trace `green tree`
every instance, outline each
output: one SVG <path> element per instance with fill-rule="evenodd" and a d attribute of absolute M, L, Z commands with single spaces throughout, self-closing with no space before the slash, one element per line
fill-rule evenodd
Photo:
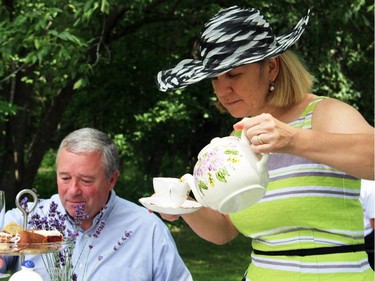
<path fill-rule="evenodd" d="M 278 34 L 289 31 L 308 9 L 312 8 L 309 26 L 294 49 L 304 58 L 316 77 L 315 92 L 320 95 L 334 96 L 356 106 L 373 124 L 373 3 L 367 0 L 319 1 L 308 0 L 240 1 L 140 0 L 118 1 L 94 0 L 84 1 L 72 0 L 66 3 L 55 0 L 28 1 L 24 0 L 2 1 L 0 13 L 0 123 L 0 184 L 11 199 L 20 189 L 32 187 L 43 159 L 45 169 L 53 166 L 52 157 L 45 157 L 46 151 L 54 151 L 61 138 L 74 129 L 85 126 L 95 127 L 107 132 L 114 137 L 122 149 L 124 171 L 118 191 L 136 198 L 151 191 L 151 177 L 158 175 L 178 176 L 192 170 L 197 153 L 213 137 L 228 134 L 234 121 L 231 117 L 219 113 L 214 106 L 214 95 L 208 81 L 172 93 L 160 93 L 153 82 L 158 71 L 183 59 L 197 55 L 197 46 L 202 26 L 219 8 L 234 5 L 259 8 L 267 17 Z"/>

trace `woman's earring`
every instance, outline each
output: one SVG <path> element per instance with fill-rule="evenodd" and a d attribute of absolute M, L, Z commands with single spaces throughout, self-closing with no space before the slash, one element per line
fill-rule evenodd
<path fill-rule="evenodd" d="M 275 89 L 275 82 L 274 81 L 270 81 L 269 90 L 269 92 L 273 92 Z"/>

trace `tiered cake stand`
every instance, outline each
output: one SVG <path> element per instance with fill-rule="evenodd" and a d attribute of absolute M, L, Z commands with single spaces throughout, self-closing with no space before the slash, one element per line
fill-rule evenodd
<path fill-rule="evenodd" d="M 71 244 L 72 240 L 68 238 L 64 238 L 64 241 L 59 242 L 45 243 L 18 243 L 14 242 L 10 243 L 0 243 L 0 255 L 7 255 L 20 256 L 20 265 L 25 259 L 25 254 L 38 255 L 56 252 L 60 251 Z M 36 193 L 32 190 L 28 189 L 24 189 L 19 192 L 16 197 L 15 203 L 17 207 L 21 212 L 23 216 L 23 222 L 22 227 L 25 231 L 27 229 L 28 215 L 35 209 L 38 204 L 38 197 Z M 25 195 L 33 198 L 33 202 L 28 203 L 28 210 L 25 210 L 21 204 L 22 199 Z"/>

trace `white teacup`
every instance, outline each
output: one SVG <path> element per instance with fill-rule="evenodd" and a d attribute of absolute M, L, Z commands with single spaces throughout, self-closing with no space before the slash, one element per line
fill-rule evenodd
<path fill-rule="evenodd" d="M 182 182 L 179 178 L 163 177 L 154 177 L 153 180 L 153 184 L 155 195 L 158 199 L 159 204 L 166 207 L 174 207 L 172 208 L 180 207 L 184 203 L 187 198 L 188 194 L 190 190 L 189 186 L 186 182 Z"/>

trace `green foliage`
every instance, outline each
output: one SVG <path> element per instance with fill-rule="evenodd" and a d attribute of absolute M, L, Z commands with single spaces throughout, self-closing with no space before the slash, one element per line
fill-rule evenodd
<path fill-rule="evenodd" d="M 4 100 L 4 98 L 0 96 L 0 123 L 9 120 L 9 117 L 16 114 L 17 108 L 18 107 L 12 104 Z"/>
<path fill-rule="evenodd" d="M 78 32 L 70 27 L 67 21 L 70 17 L 75 17 L 67 6 L 57 7 L 50 6 L 45 3 L 35 1 L 23 3 L 19 8 L 20 11 L 16 17 L 6 17 L 2 16 L 2 22 L 0 26 L 0 31 L 1 41 L 0 47 L 2 60 L 8 62 L 6 70 L 11 71 L 11 66 L 17 65 L 18 69 L 31 67 L 36 64 L 44 71 L 35 72 L 29 79 L 29 83 L 36 83 L 35 80 L 42 81 L 46 81 L 47 74 L 49 71 L 49 76 L 63 67 L 68 67 L 72 59 L 80 58 L 78 50 L 82 50 L 88 44 L 80 38 Z M 71 69 L 73 73 L 76 71 L 77 67 L 73 64 Z"/>
<path fill-rule="evenodd" d="M 214 137 L 228 135 L 232 129 L 232 125 L 236 120 L 228 115 L 219 113 L 214 105 L 215 97 L 209 80 L 171 93 L 160 93 L 155 86 L 155 76 L 159 70 L 175 64 L 182 59 L 199 55 L 198 44 L 203 24 L 222 7 L 234 5 L 259 8 L 268 18 L 277 35 L 289 32 L 310 7 L 311 17 L 307 29 L 293 49 L 299 53 L 316 77 L 314 93 L 338 98 L 355 106 L 370 123 L 374 124 L 373 23 L 374 3 L 367 0 L 320 1 L 306 0 L 251 1 L 247 0 L 229 1 L 171 1 L 141 0 L 117 1 L 96 0 L 63 2 L 55 0 L 44 0 L 32 1 L 21 0 L 13 2 L 13 8 L 3 5 L 0 14 L 0 75 L 0 123 L 4 138 L 0 138 L 1 146 L 11 154 L 0 160 L 0 179 L 7 180 L 14 172 L 14 166 L 6 162 L 12 157 L 14 144 L 5 142 L 10 139 L 20 140 L 18 154 L 21 158 L 20 179 L 33 177 L 27 174 L 41 159 L 34 160 L 32 156 L 44 149 L 55 151 L 60 140 L 69 132 L 80 127 L 94 127 L 102 130 L 114 137 L 121 150 L 121 177 L 116 188 L 118 192 L 135 199 L 152 191 L 152 177 L 161 175 L 178 177 L 187 172 L 192 172 L 198 152 Z M 50 166 L 43 159 L 35 185 L 44 188 L 55 186 L 53 173 L 43 175 Z M 13 181 L 13 189 L 23 186 Z M 55 122 L 55 127 L 46 127 L 50 122 Z M 49 114 L 49 109 L 54 106 L 53 112 Z M 72 91 L 72 95 L 62 96 Z"/>
<path fill-rule="evenodd" d="M 45 155 L 42 162 L 38 172 L 38 176 L 36 178 L 32 187 L 36 190 L 40 198 L 48 198 L 52 195 L 57 193 L 56 176 L 55 166 L 56 152 L 51 148 Z"/>

